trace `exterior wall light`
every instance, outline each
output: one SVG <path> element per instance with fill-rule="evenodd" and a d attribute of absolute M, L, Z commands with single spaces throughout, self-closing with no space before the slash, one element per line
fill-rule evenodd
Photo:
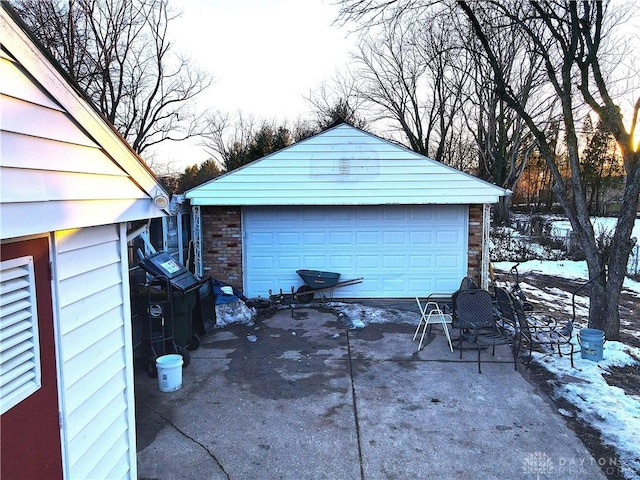
<path fill-rule="evenodd" d="M 158 208 L 163 209 L 167 207 L 169 203 L 169 200 L 167 196 L 163 194 L 156 194 L 158 195 L 154 196 L 153 201 L 154 205 Z"/>

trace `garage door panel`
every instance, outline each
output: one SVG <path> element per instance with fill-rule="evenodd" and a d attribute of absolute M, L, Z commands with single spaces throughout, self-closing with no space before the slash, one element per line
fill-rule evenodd
<path fill-rule="evenodd" d="M 356 267 L 363 270 L 370 269 L 374 269 L 377 271 L 381 266 L 380 261 L 380 257 L 376 255 L 356 255 L 355 257 L 356 263 Z"/>
<path fill-rule="evenodd" d="M 302 261 L 299 267 L 296 268 L 296 270 L 301 269 L 322 270 L 326 270 L 326 255 L 310 255 L 302 255 Z M 295 269 L 293 273 L 295 274 Z"/>
<path fill-rule="evenodd" d="M 261 219 L 263 223 L 267 224 L 274 221 L 284 221 L 282 222 L 291 221 L 296 221 L 296 216 L 298 212 L 293 211 L 293 212 L 289 211 L 274 209 L 270 209 L 270 213 L 272 214 L 271 218 L 266 217 Z"/>
<path fill-rule="evenodd" d="M 328 262 L 329 270 L 332 271 L 342 272 L 351 267 L 352 263 L 352 256 L 342 255 L 328 255 Z"/>
<path fill-rule="evenodd" d="M 409 267 L 416 270 L 429 270 L 432 266 L 432 261 L 433 257 L 428 255 L 419 255 L 409 254 Z"/>
<path fill-rule="evenodd" d="M 306 232 L 302 234 L 302 241 L 304 245 L 308 247 L 312 247 L 316 245 L 324 245 L 327 243 L 326 232 L 315 231 L 313 232 Z"/>
<path fill-rule="evenodd" d="M 273 247 L 289 247 L 293 246 L 297 247 L 300 243 L 300 234 L 296 232 L 289 232 L 285 233 L 281 232 L 277 232 L 275 237 L 276 241 Z"/>
<path fill-rule="evenodd" d="M 435 281 L 431 278 L 423 278 L 413 279 L 413 278 L 409 280 L 409 288 L 418 295 L 422 297 L 427 296 L 429 292 L 436 292 L 437 290 L 433 286 Z"/>
<path fill-rule="evenodd" d="M 460 279 L 456 281 L 455 279 L 451 278 L 444 278 L 439 276 L 434 278 L 434 286 L 431 292 L 452 292 L 458 289 L 460 285 Z"/>
<path fill-rule="evenodd" d="M 353 242 L 353 236 L 352 232 L 333 232 L 333 231 L 329 233 L 329 238 L 330 244 L 334 247 L 341 248 L 339 247 L 346 248 L 352 248 Z"/>
<path fill-rule="evenodd" d="M 273 246 L 273 233 L 268 233 L 261 232 L 252 234 L 251 242 L 256 246 L 265 246 L 269 247 Z"/>
<path fill-rule="evenodd" d="M 255 256 L 249 261 L 248 267 L 252 270 L 260 271 L 260 270 L 268 272 L 273 271 L 274 267 L 274 257 L 270 256 Z"/>
<path fill-rule="evenodd" d="M 457 209 L 453 208 L 442 208 L 434 210 L 434 220 L 437 220 L 439 222 L 446 222 L 457 223 L 463 213 L 462 210 Z"/>
<path fill-rule="evenodd" d="M 347 287 L 344 289 L 336 289 L 333 295 L 337 298 L 376 298 L 385 297 L 383 287 L 380 279 L 371 278 L 363 280 L 363 283 L 357 285 L 359 288 L 351 287 Z M 349 290 L 352 291 L 350 295 L 348 294 Z"/>
<path fill-rule="evenodd" d="M 294 271 L 299 268 L 297 267 L 300 263 L 300 255 L 292 255 L 286 256 L 282 255 L 277 257 L 277 268 L 280 269 L 293 270 Z"/>
<path fill-rule="evenodd" d="M 436 243 L 440 245 L 458 245 L 460 241 L 460 233 L 456 231 L 450 230 L 445 230 L 437 232 L 436 237 Z"/>
<path fill-rule="evenodd" d="M 331 209 L 329 210 L 325 210 L 321 220 L 328 220 L 338 222 L 349 222 L 353 220 L 353 215 L 351 211 L 347 210 L 341 210 Z"/>
<path fill-rule="evenodd" d="M 296 211 L 298 221 L 309 222 L 313 223 L 326 221 L 328 219 L 328 215 L 334 213 L 323 209 L 315 209 L 307 210 L 302 208 Z"/>
<path fill-rule="evenodd" d="M 276 286 L 276 282 L 272 279 L 263 279 L 261 280 L 254 280 L 253 287 L 255 290 L 260 292 L 262 292 L 258 295 L 266 298 L 270 290 L 275 293 L 280 292 Z"/>
<path fill-rule="evenodd" d="M 336 298 L 380 297 L 411 297 L 417 294 L 424 296 L 433 291 L 455 291 L 467 270 L 467 223 L 468 211 L 466 206 L 376 206 L 372 207 L 250 207 L 243 209 L 245 288 L 247 296 L 266 295 L 269 289 L 286 291 L 304 284 L 295 271 L 301 268 L 340 272 L 342 280 L 364 277 L 363 283 L 334 289 L 333 293 Z"/>
<path fill-rule="evenodd" d="M 417 232 L 411 231 L 413 232 L 409 232 L 409 240 L 410 244 L 414 247 L 418 247 L 431 245 L 433 242 L 433 237 L 432 232 L 428 232 L 424 231 Z"/>
<path fill-rule="evenodd" d="M 382 291 L 394 291 L 403 290 L 405 287 L 405 278 L 398 276 L 387 278 L 383 279 L 382 286 Z"/>
<path fill-rule="evenodd" d="M 405 236 L 406 232 L 398 231 L 388 231 L 383 233 L 383 239 L 384 245 L 405 245 L 407 240 Z"/>
<path fill-rule="evenodd" d="M 358 245 L 363 248 L 367 248 L 369 246 L 377 246 L 380 242 L 378 238 L 378 232 L 372 231 L 357 231 L 356 234 L 356 240 Z"/>
<path fill-rule="evenodd" d="M 405 256 L 397 255 L 385 255 L 383 258 L 383 267 L 386 269 L 402 269 L 402 270 L 406 269 L 406 262 L 407 258 Z"/>
<path fill-rule="evenodd" d="M 366 221 L 371 220 L 375 221 L 381 218 L 381 213 L 375 209 L 358 209 L 355 214 L 355 219 L 358 221 Z M 352 215 L 352 220 L 354 218 Z"/>
<path fill-rule="evenodd" d="M 381 215 L 384 220 L 391 221 L 401 221 L 401 223 L 406 223 L 405 221 L 408 217 L 408 211 L 406 210 L 392 209 L 394 210 L 383 210 Z"/>
<path fill-rule="evenodd" d="M 459 256 L 455 255 L 438 255 L 436 258 L 436 266 L 437 270 L 441 271 L 445 269 L 456 269 L 460 267 L 460 262 Z"/>
<path fill-rule="evenodd" d="M 420 209 L 414 209 L 410 211 L 408 215 L 408 219 L 415 222 L 422 222 L 433 221 L 435 218 L 435 211 L 432 209 L 427 209 L 424 208 Z"/>

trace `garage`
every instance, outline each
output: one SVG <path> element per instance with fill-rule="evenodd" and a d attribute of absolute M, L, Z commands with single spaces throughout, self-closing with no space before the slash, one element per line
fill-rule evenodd
<path fill-rule="evenodd" d="M 454 290 L 467 272 L 467 241 L 466 220 L 468 215 L 466 206 L 389 206 L 304 207 L 255 207 L 243 209 L 245 288 L 247 296 L 263 295 L 268 292 L 303 285 L 295 271 L 299 269 L 322 270 L 341 273 L 341 280 L 364 277 L 362 283 L 335 289 L 333 293 L 335 298 L 403 298 L 434 291 L 449 292 Z"/>
<path fill-rule="evenodd" d="M 490 206 L 508 191 L 343 122 L 185 192 L 192 210 L 194 259 L 197 274 L 224 280 L 251 297 L 286 291 L 304 285 L 295 271 L 301 269 L 318 270 L 341 273 L 341 281 L 362 277 L 364 282 L 333 290 L 335 298 L 402 298 L 456 290 L 463 277 L 469 276 L 481 285 L 488 285 L 488 234 Z"/>

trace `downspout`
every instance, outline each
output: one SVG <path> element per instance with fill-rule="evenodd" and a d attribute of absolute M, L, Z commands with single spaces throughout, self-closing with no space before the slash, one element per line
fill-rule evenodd
<path fill-rule="evenodd" d="M 202 254 L 202 237 L 201 214 L 201 207 L 198 205 L 193 205 L 191 210 L 192 216 L 192 220 L 191 224 L 192 228 L 192 236 L 194 260 L 194 274 L 201 279 L 203 276 L 204 268 Z"/>
<path fill-rule="evenodd" d="M 481 288 L 487 290 L 489 285 L 489 274 L 490 252 L 489 246 L 490 238 L 490 204 L 483 204 L 482 223 L 481 259 L 480 266 Z"/>

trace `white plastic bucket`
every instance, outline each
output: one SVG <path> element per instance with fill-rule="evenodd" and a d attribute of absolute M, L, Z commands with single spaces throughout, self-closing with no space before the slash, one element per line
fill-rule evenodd
<path fill-rule="evenodd" d="M 598 361 L 603 360 L 603 348 L 605 340 L 605 335 L 603 330 L 583 328 L 578 334 L 578 338 L 581 348 L 581 358 L 593 361 Z"/>
<path fill-rule="evenodd" d="M 181 355 L 175 354 L 170 354 L 168 355 L 161 356 L 156 359 L 156 366 L 158 377 L 158 382 L 160 391 L 165 392 L 171 392 L 176 391 L 182 388 L 182 371 L 183 359 Z"/>

